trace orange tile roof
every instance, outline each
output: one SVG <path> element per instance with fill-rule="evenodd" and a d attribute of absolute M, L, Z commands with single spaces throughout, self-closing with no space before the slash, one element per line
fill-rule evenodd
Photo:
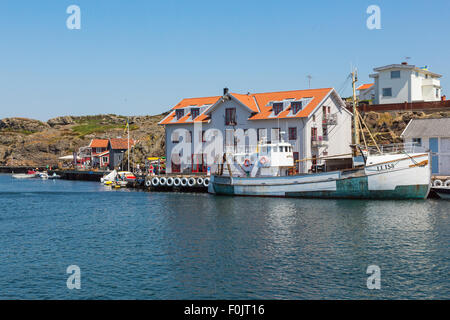
<path fill-rule="evenodd" d="M 371 83 L 373 84 L 364 84 L 358 87 L 356 90 L 365 90 L 370 88 L 375 84 Z"/>
<path fill-rule="evenodd" d="M 191 98 L 184 99 L 178 103 L 175 107 L 172 108 L 172 112 L 158 124 L 172 124 L 183 123 L 202 122 L 207 121 L 209 117 L 204 114 L 202 114 L 195 118 L 194 121 L 190 120 L 190 113 L 185 114 L 182 118 L 177 121 L 173 121 L 176 117 L 175 109 L 180 109 L 192 106 L 193 107 L 200 107 L 204 105 L 214 104 L 218 101 L 221 96 L 215 96 L 211 97 Z"/>
<path fill-rule="evenodd" d="M 128 143 L 127 139 L 121 138 L 112 138 L 111 140 L 110 138 L 111 148 L 112 149 L 116 149 L 127 150 L 128 148 Z M 136 142 L 132 139 L 131 138 L 129 143 L 130 147 L 134 145 L 135 143 Z"/>
<path fill-rule="evenodd" d="M 261 93 L 253 94 L 261 110 L 262 111 L 249 118 L 249 120 L 275 119 L 299 117 L 307 117 L 331 91 L 333 88 L 325 88 L 321 89 L 315 89 L 303 90 L 287 91 L 267 93 Z M 310 102 L 295 115 L 291 116 L 288 116 L 290 112 L 290 106 L 276 116 L 269 117 L 272 113 L 272 107 L 267 105 L 272 101 L 281 101 L 287 99 L 293 99 L 298 100 L 304 98 L 313 98 Z"/>
<path fill-rule="evenodd" d="M 107 148 L 108 146 L 108 142 L 110 142 L 106 139 L 92 139 L 90 143 L 89 147 L 94 148 Z"/>
<path fill-rule="evenodd" d="M 333 88 L 324 88 L 320 89 L 299 90 L 275 92 L 248 94 L 229 93 L 235 98 L 250 109 L 255 114 L 248 119 L 251 120 L 258 120 L 280 118 L 307 117 L 331 91 Z M 184 99 L 173 108 L 171 113 L 158 124 L 177 124 L 199 122 L 204 122 L 210 119 L 207 114 L 200 114 L 193 122 L 190 118 L 190 113 L 185 114 L 181 119 L 174 121 L 176 114 L 175 110 L 193 105 L 201 106 L 205 104 L 215 104 L 222 96 L 214 97 L 196 98 Z M 303 98 L 311 98 L 311 101 L 300 111 L 295 115 L 290 115 L 290 106 L 276 116 L 273 116 L 272 109 L 268 102 L 281 101 L 288 99 L 293 99 L 298 100 Z"/>

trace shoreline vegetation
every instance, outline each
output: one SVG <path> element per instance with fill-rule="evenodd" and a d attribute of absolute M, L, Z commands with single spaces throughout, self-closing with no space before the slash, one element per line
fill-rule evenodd
<path fill-rule="evenodd" d="M 25 118 L 5 118 L 0 120 L 0 165 L 5 167 L 57 165 L 59 157 L 71 154 L 83 146 L 87 146 L 92 138 L 114 138 L 127 136 L 124 130 L 127 118 L 129 119 L 131 137 L 139 142 L 133 149 L 134 159 L 143 162 L 147 156 L 163 156 L 165 152 L 165 140 L 164 127 L 157 124 L 168 114 L 164 113 L 159 115 L 147 116 L 133 116 L 129 117 L 111 114 L 86 116 L 63 116 L 51 119 L 46 122 Z M 371 112 L 362 114 L 365 121 L 378 143 L 385 144 L 402 142 L 400 136 L 410 120 L 416 118 L 435 118 L 450 117 L 450 111 L 431 112 L 419 111 Z M 364 127 L 363 133 L 370 142 L 369 134 Z"/>

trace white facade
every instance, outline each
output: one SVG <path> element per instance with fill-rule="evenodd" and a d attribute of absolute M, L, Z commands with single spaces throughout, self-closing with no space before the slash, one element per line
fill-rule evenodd
<path fill-rule="evenodd" d="M 200 143 L 202 131 L 214 128 L 222 133 L 225 148 L 233 144 L 230 140 L 230 136 L 234 135 L 240 128 L 246 135 L 246 140 L 250 134 L 266 136 L 268 141 L 276 141 L 278 128 L 280 132 L 285 132 L 283 138 L 292 144 L 297 159 L 310 159 L 314 156 L 317 157 L 347 154 L 351 153 L 350 145 L 352 141 L 351 127 L 352 123 L 352 115 L 345 107 L 344 103 L 334 89 L 330 90 L 308 115 L 304 117 L 276 118 L 271 119 L 269 114 L 265 119 L 254 120 L 248 119 L 258 113 L 244 104 L 231 93 L 227 93 L 223 96 L 213 105 L 206 109 L 204 113 L 209 115 L 208 120 L 200 123 L 174 123 L 164 124 L 165 120 L 160 122 L 165 125 L 166 139 L 166 157 L 167 161 L 166 170 L 170 174 L 173 170 L 171 164 L 172 150 L 177 146 L 177 134 L 173 135 L 175 130 L 182 128 L 191 132 L 192 140 L 197 142 L 197 146 L 192 145 L 191 150 L 194 155 L 204 152 L 199 147 L 206 147 L 207 142 Z M 225 125 L 226 109 L 236 109 L 236 125 Z M 303 173 L 307 172 L 311 169 L 312 161 L 308 160 L 299 162 L 299 171 Z M 182 162 L 180 172 L 189 172 L 192 168 L 192 164 Z M 328 133 L 324 138 L 324 125 L 323 121 L 330 118 L 334 119 L 330 123 L 334 123 L 326 126 Z M 289 139 L 290 128 L 296 128 L 296 134 L 295 139 Z M 316 128 L 318 140 L 312 141 L 312 128 Z M 330 116 L 324 118 L 323 113 L 324 107 Z M 215 167 L 211 165 L 211 172 L 215 171 Z M 317 165 L 323 164 L 319 159 Z M 262 106 L 258 106 L 260 112 Z M 290 97 L 287 92 L 286 98 Z M 275 93 L 279 96 L 282 93 Z M 288 108 L 288 102 L 285 107 Z"/>
<path fill-rule="evenodd" d="M 402 134 L 405 143 L 413 143 L 426 149 L 431 152 L 431 166 L 433 175 L 437 175 L 450 176 L 450 118 L 443 118 L 439 119 L 412 119 Z"/>
<path fill-rule="evenodd" d="M 373 69 L 378 72 L 369 76 L 375 80 L 374 91 L 374 104 L 385 104 L 410 102 L 433 101 L 441 101 L 441 90 L 440 81 L 441 75 L 431 72 L 425 69 L 404 63 L 391 65 Z"/>

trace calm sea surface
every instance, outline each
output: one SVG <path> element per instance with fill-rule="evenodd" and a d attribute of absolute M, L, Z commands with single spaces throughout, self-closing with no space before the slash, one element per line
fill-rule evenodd
<path fill-rule="evenodd" d="M 0 298 L 53 299 L 313 299 L 450 298 L 449 264 L 450 224 L 450 201 L 437 200 L 417 201 L 363 201 L 217 197 L 206 194 L 155 193 L 110 189 L 94 182 L 13 180 L 10 175 L 0 175 Z M 81 290 L 69 290 L 66 285 L 67 277 L 66 270 L 69 265 L 78 265 L 81 270 Z M 370 265 L 378 265 L 381 270 L 381 290 L 368 290 L 366 269 Z"/>

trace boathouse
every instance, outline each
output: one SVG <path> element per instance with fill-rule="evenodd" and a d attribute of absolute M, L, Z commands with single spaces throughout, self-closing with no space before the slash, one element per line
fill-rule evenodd
<path fill-rule="evenodd" d="M 405 142 L 406 143 L 413 143 L 431 151 L 431 160 L 432 174 L 439 176 L 450 176 L 450 118 L 440 118 L 438 119 L 411 119 L 407 126 L 401 135 Z"/>
<path fill-rule="evenodd" d="M 305 173 L 310 171 L 312 167 L 323 163 L 320 158 L 333 155 L 345 155 L 351 153 L 350 145 L 352 141 L 351 129 L 352 123 L 352 114 L 345 108 L 345 104 L 335 89 L 331 88 L 243 94 L 230 92 L 226 87 L 222 95 L 198 98 L 190 98 L 181 100 L 159 124 L 165 127 L 167 167 L 167 173 L 177 173 L 206 172 L 207 168 L 206 163 L 215 163 L 215 159 L 208 159 L 205 150 L 208 146 L 209 140 L 205 139 L 205 133 L 210 129 L 214 129 L 220 132 L 223 138 L 223 152 L 231 152 L 243 138 L 249 144 L 248 140 L 252 133 L 256 135 L 256 141 L 264 140 L 270 142 L 278 141 L 282 138 L 293 146 L 294 158 L 298 172 Z M 177 161 L 181 155 L 173 151 L 179 142 L 183 140 L 191 144 L 189 161 L 181 162 Z M 182 136 L 177 129 L 184 129 L 186 135 Z M 211 165 L 210 170 L 216 169 Z"/>

